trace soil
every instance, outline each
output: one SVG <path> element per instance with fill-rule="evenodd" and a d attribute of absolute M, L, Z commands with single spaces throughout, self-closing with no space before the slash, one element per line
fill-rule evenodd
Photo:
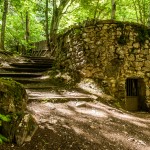
<path fill-rule="evenodd" d="M 113 107 L 107 105 L 103 103 L 95 101 L 91 102 L 81 101 L 70 101 L 65 103 L 37 102 L 32 102 L 28 105 L 28 109 L 32 114 L 38 123 L 39 124 L 39 128 L 36 132 L 31 141 L 24 143 L 21 147 L 14 144 L 4 144 L 0 146 L 0 150 L 150 150 L 150 113 L 143 112 L 135 113 L 128 112 L 123 110 L 119 110 Z"/>

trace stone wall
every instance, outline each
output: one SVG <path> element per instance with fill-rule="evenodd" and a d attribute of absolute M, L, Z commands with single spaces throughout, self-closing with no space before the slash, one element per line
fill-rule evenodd
<path fill-rule="evenodd" d="M 67 70 L 78 71 L 85 77 L 97 79 L 99 80 L 104 88 L 105 92 L 117 98 L 121 101 L 124 101 L 126 94 L 125 84 L 127 78 L 136 78 L 143 79 L 145 86 L 146 94 L 145 96 L 146 104 L 150 103 L 150 91 L 149 93 L 150 85 L 150 30 L 144 26 L 138 24 L 125 22 L 103 21 L 86 21 L 81 25 L 75 26 L 58 37 L 57 49 L 57 53 L 56 57 L 59 64 L 63 65 Z"/>

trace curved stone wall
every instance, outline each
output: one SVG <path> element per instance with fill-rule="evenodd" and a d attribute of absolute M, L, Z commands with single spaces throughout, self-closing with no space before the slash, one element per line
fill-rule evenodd
<path fill-rule="evenodd" d="M 98 79 L 101 83 L 107 93 L 112 95 L 119 99 L 119 100 L 124 101 L 126 96 L 126 88 L 125 84 L 127 78 L 132 78 L 143 79 L 145 86 L 145 104 L 150 103 L 150 91 L 149 93 L 150 85 L 150 30 L 144 26 L 138 24 L 125 22 L 116 22 L 107 20 L 109 21 L 85 21 L 82 25 L 76 26 L 72 28 L 58 38 L 56 59 L 59 63 L 69 70 L 79 71 L 85 77 Z"/>

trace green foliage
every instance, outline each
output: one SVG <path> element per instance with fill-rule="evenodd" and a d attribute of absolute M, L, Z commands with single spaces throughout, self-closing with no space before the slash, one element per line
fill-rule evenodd
<path fill-rule="evenodd" d="M 122 108 L 120 102 L 116 101 L 114 104 L 115 107 L 119 109 L 121 109 Z"/>
<path fill-rule="evenodd" d="M 11 120 L 10 115 L 4 115 L 0 114 L 0 126 L 2 126 L 2 122 L 10 122 Z M 2 144 L 4 142 L 8 142 L 9 141 L 6 137 L 1 134 L 0 135 L 0 144 Z"/>
<path fill-rule="evenodd" d="M 79 35 L 81 34 L 81 30 L 79 29 L 75 29 L 74 32 L 74 34 Z"/>
<path fill-rule="evenodd" d="M 46 21 L 45 16 L 46 0 L 10 0 L 9 3 L 9 10 L 7 18 L 6 34 L 6 38 L 5 43 L 8 49 L 15 51 L 19 51 L 18 48 L 26 47 L 29 51 L 31 48 L 31 44 L 46 39 L 45 35 Z M 60 21 L 58 32 L 61 32 L 63 29 L 88 19 L 99 19 L 103 20 L 110 19 L 111 13 L 111 0 L 64 0 L 66 1 L 57 0 L 57 6 L 60 10 L 64 8 L 60 14 L 58 12 L 53 14 L 53 1 L 49 1 L 48 9 L 49 11 L 49 18 L 48 22 L 49 24 L 49 33 L 50 31 L 52 18 L 55 14 L 55 16 L 60 15 Z M 140 23 L 147 25 L 150 13 L 149 6 L 149 0 L 116 0 L 116 20 L 125 21 L 129 21 Z M 29 28 L 30 32 L 29 41 L 28 43 L 25 38 L 26 22 L 26 12 L 30 13 L 29 14 Z M 145 37 L 142 39 L 144 33 L 140 30 L 139 39 L 143 44 Z M 0 1 L 0 9 L 3 10 L 3 1 Z M 123 40 L 119 39 L 119 43 L 125 43 L 126 36 Z M 0 13 L 0 26 L 1 28 L 2 11 Z M 62 6 L 59 4 L 63 4 Z"/>
<path fill-rule="evenodd" d="M 11 115 L 4 115 L 0 114 L 0 119 L 1 121 L 10 122 L 11 121 L 10 116 Z"/>
<path fill-rule="evenodd" d="M 136 40 L 136 41 L 140 43 L 142 45 L 144 45 L 146 40 L 149 39 L 150 35 L 150 34 L 149 30 L 150 31 L 149 29 L 144 27 L 144 26 L 135 25 L 134 27 L 134 31 L 139 34 L 137 35 Z"/>
<path fill-rule="evenodd" d="M 0 144 L 2 144 L 4 142 L 8 142 L 9 140 L 7 138 L 0 134 Z"/>

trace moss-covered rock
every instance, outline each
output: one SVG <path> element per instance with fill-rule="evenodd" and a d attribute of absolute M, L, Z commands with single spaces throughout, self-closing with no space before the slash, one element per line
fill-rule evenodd
<path fill-rule="evenodd" d="M 15 80 L 9 79 L 0 78 L 0 88 L 1 86 L 0 91 L 0 112 L 3 113 L 23 113 L 21 112 L 25 111 L 27 100 L 28 100 L 26 92 L 22 85 L 20 83 L 13 81 Z"/>
<path fill-rule="evenodd" d="M 29 113 L 27 113 L 26 109 L 27 101 L 28 99 L 27 94 L 23 86 L 19 83 L 11 79 L 8 79 L 0 78 L 0 114 L 7 115 L 11 116 L 10 117 L 10 122 L 7 122 L 3 121 L 0 129 L 0 133 L 9 139 L 10 142 L 15 142 L 19 145 L 23 144 L 23 142 L 29 140 L 33 135 L 33 134 L 37 128 L 37 125 L 35 121 Z"/>

